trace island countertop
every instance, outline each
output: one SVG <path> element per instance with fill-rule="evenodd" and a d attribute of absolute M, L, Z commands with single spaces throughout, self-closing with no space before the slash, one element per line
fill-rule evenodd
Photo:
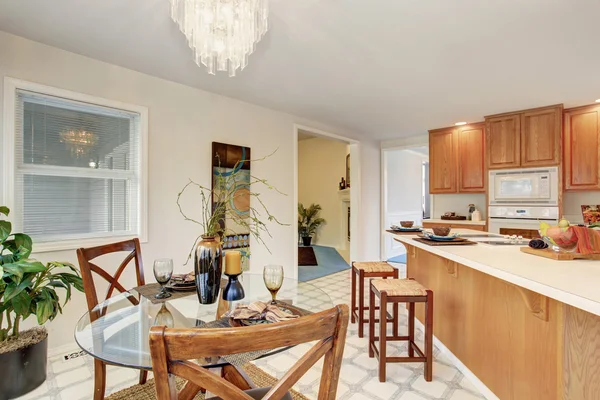
<path fill-rule="evenodd" d="M 558 261 L 528 254 L 521 252 L 519 246 L 494 246 L 481 243 L 469 246 L 431 246 L 412 240 L 417 236 L 411 235 L 396 235 L 388 232 L 399 242 L 405 243 L 441 257 L 469 267 L 484 273 L 596 315 L 600 316 L 600 261 L 583 260 L 565 261 Z M 455 229 L 452 231 L 461 234 L 483 234 L 479 230 Z M 468 238 L 473 241 L 491 240 L 489 238 Z"/>
<path fill-rule="evenodd" d="M 487 225 L 485 220 L 480 221 L 466 220 L 455 220 L 433 219 L 425 219 L 424 218 L 423 223 L 437 223 L 442 224 L 463 225 L 479 225 L 483 226 Z"/>

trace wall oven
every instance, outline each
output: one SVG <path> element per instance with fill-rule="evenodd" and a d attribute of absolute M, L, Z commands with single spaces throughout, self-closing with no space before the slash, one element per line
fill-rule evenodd
<path fill-rule="evenodd" d="M 550 167 L 548 168 L 536 168 L 512 170 L 493 170 L 489 172 L 489 205 L 504 205 L 508 206 L 513 205 L 531 205 L 558 206 L 559 184 L 558 167 Z"/>

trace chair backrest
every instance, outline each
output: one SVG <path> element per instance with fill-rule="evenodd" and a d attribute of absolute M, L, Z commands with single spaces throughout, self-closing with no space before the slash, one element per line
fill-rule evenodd
<path fill-rule="evenodd" d="M 115 289 L 122 293 L 128 291 L 119 283 L 119 279 L 127 266 L 133 260 L 136 270 L 136 275 L 138 286 L 145 285 L 143 266 L 139 240 L 135 238 L 130 240 L 95 247 L 78 249 L 77 252 L 88 308 L 90 311 L 99 304 L 98 296 L 94 282 L 92 272 L 96 273 L 108 282 L 109 286 L 105 297 L 100 301 L 103 301 L 111 297 Z M 117 252 L 129 252 L 117 269 L 113 276 L 91 261 L 100 256 Z M 133 298 L 129 298 L 132 303 L 137 304 L 137 301 Z"/>
<path fill-rule="evenodd" d="M 234 385 L 221 377 L 188 360 L 254 351 L 267 350 L 300 344 L 318 340 L 316 344 L 301 358 L 292 367 L 271 389 L 262 400 L 280 400 L 303 375 L 324 355 L 324 360 L 318 398 L 320 400 L 331 400 L 335 399 L 346 336 L 349 311 L 347 305 L 339 305 L 328 310 L 284 322 L 247 327 L 210 329 L 173 329 L 156 326 L 150 329 L 150 350 L 158 400 L 174 400 L 178 398 L 174 380 L 169 378 L 169 373 L 183 378 L 195 386 L 204 388 L 223 399 L 232 400 L 253 400 L 250 396 Z"/>

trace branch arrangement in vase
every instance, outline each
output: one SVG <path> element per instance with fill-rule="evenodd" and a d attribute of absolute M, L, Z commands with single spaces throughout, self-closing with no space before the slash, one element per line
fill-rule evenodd
<path fill-rule="evenodd" d="M 197 242 L 203 237 L 222 237 L 226 235 L 235 235 L 240 233 L 230 228 L 223 229 L 225 219 L 229 219 L 247 232 L 270 251 L 262 235 L 272 237 L 267 222 L 272 222 L 284 226 L 290 226 L 282 222 L 270 212 L 261 198 L 261 193 L 255 189 L 243 194 L 237 193 L 235 183 L 241 173 L 238 166 L 246 162 L 252 163 L 265 160 L 274 154 L 276 151 L 264 157 L 254 160 L 238 160 L 233 169 L 234 173 L 224 174 L 220 167 L 216 169 L 217 173 L 215 174 L 213 188 L 208 187 L 191 180 L 185 185 L 177 197 L 177 204 L 180 212 L 185 219 L 201 226 L 202 232 L 195 240 L 187 259 L 191 258 Z M 197 219 L 191 218 L 183 211 L 180 200 L 185 191 L 191 187 L 195 187 L 200 190 L 201 210 L 201 218 Z M 247 215 L 242 216 L 226 206 L 242 196 L 246 196 L 256 201 L 259 206 L 253 206 L 249 200 L 249 211 Z M 257 185 L 269 190 L 273 190 L 283 196 L 287 196 L 264 179 L 251 175 L 250 188 Z M 215 157 L 220 157 L 215 153 Z"/>

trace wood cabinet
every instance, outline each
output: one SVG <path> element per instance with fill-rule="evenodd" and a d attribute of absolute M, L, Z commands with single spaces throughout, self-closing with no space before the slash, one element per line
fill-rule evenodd
<path fill-rule="evenodd" d="M 511 235 L 522 236 L 523 238 L 530 239 L 535 239 L 540 238 L 540 235 L 538 230 L 530 229 L 522 229 L 504 228 L 500 228 L 499 233 L 503 235 Z"/>
<path fill-rule="evenodd" d="M 443 128 L 429 131 L 430 189 L 430 194 L 461 193 L 484 193 L 486 188 L 484 157 L 485 151 L 485 125 L 480 123 L 459 127 Z"/>
<path fill-rule="evenodd" d="M 562 126 L 563 104 L 484 117 L 486 122 L 487 166 L 491 169 L 529 167 L 559 165 L 561 161 Z"/>
<path fill-rule="evenodd" d="M 448 128 L 432 131 L 430 131 L 429 138 L 430 180 L 430 193 L 434 194 L 449 193 L 457 193 L 457 138 L 453 128 Z"/>
<path fill-rule="evenodd" d="M 485 168 L 484 164 L 485 144 L 485 124 L 481 123 L 468 126 L 457 129 L 458 159 L 458 193 L 477 192 L 485 192 Z"/>
<path fill-rule="evenodd" d="M 564 170 L 565 190 L 600 190 L 600 106 L 586 106 L 565 110 L 564 116 Z"/>

